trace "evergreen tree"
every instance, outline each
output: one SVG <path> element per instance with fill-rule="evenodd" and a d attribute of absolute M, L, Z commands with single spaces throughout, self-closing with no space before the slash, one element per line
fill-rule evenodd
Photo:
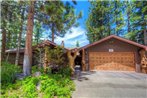
<path fill-rule="evenodd" d="M 111 2 L 109 1 L 91 1 L 90 4 L 91 2 L 91 7 L 89 8 L 90 10 L 89 16 L 86 22 L 87 31 L 88 31 L 87 35 L 90 42 L 91 43 L 96 41 L 102 38 L 111 34 L 112 29 L 111 25 L 112 21 L 111 17 L 112 19 L 112 11 Z"/>
<path fill-rule="evenodd" d="M 78 24 L 76 22 L 77 19 L 81 17 L 81 12 L 77 17 L 75 14 L 74 7 L 69 4 L 71 3 L 67 2 L 65 4 L 61 1 L 53 1 L 55 2 L 50 1 L 46 1 L 44 5 L 42 5 L 42 10 L 45 14 L 46 16 L 46 20 L 44 22 L 45 25 L 48 25 L 51 31 L 51 36 L 49 35 L 50 38 L 52 38 L 52 42 L 54 42 L 55 35 L 58 36 L 59 36 L 63 37 L 67 30 L 68 30 L 73 26 L 77 26 Z"/>
<path fill-rule="evenodd" d="M 79 42 L 78 40 L 76 43 L 76 47 L 80 47 Z"/>
<path fill-rule="evenodd" d="M 33 24 L 34 18 L 34 1 L 30 1 L 29 9 L 28 13 L 27 28 L 26 38 L 25 49 L 24 55 L 23 68 L 23 72 L 25 76 L 27 76 L 31 74 L 31 70 L 32 60 L 32 38 L 33 28 L 34 24 L 33 26 L 34 22 Z"/>
<path fill-rule="evenodd" d="M 114 29 L 113 27 L 114 31 L 114 34 L 118 36 L 122 34 L 123 34 L 124 30 L 123 29 L 124 25 L 124 21 L 123 10 L 123 1 L 118 0 L 117 2 L 117 0 L 112 2 L 114 3 L 112 4 L 113 8 L 113 13 L 114 11 L 113 16 L 114 16 L 113 20 L 114 24 Z"/>
<path fill-rule="evenodd" d="M 146 25 L 147 17 L 147 2 L 145 1 L 134 1 L 132 2 L 131 3 L 132 7 L 133 7 L 131 12 L 132 16 L 130 19 L 132 27 L 132 31 L 131 32 L 126 34 L 126 36 L 127 38 L 140 43 L 142 44 L 146 44 L 147 34 L 146 29 L 147 23 Z"/>

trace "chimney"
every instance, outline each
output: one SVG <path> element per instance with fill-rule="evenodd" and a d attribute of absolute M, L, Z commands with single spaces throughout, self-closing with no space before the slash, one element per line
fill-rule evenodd
<path fill-rule="evenodd" d="M 64 48 L 64 41 L 61 42 L 61 47 Z"/>

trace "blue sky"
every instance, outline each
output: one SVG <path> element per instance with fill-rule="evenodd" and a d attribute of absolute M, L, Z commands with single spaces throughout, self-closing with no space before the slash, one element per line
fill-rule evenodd
<path fill-rule="evenodd" d="M 90 4 L 88 1 L 88 0 L 79 1 L 77 0 L 77 5 L 74 5 L 76 14 L 78 14 L 81 10 L 82 12 L 82 16 L 83 14 L 82 18 L 77 21 L 78 23 L 79 21 L 79 26 L 77 27 L 72 27 L 71 29 L 72 33 L 68 32 L 67 32 L 63 38 L 62 37 L 58 37 L 55 39 L 55 43 L 59 44 L 60 45 L 63 40 L 65 44 L 65 47 L 72 48 L 76 46 L 76 42 L 79 41 L 80 47 L 85 45 L 89 44 L 89 41 L 87 40 L 86 31 L 86 26 L 85 22 L 88 17 L 88 12 Z"/>

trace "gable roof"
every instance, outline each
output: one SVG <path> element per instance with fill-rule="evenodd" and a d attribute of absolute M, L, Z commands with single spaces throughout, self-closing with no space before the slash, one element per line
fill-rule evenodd
<path fill-rule="evenodd" d="M 39 44 L 38 44 L 34 46 L 32 46 L 32 49 L 34 49 L 38 47 L 44 47 L 46 44 L 48 46 L 53 45 L 51 46 L 56 47 L 58 45 L 48 40 L 44 40 L 44 41 Z M 15 49 L 9 49 L 4 52 L 8 53 L 16 53 L 17 49 L 18 48 L 13 48 Z M 20 53 L 23 53 L 25 49 L 26 48 L 20 48 Z"/>
<path fill-rule="evenodd" d="M 117 35 L 111 35 L 109 36 L 104 38 L 100 40 L 93 43 L 87 45 L 80 48 L 80 50 L 83 49 L 85 49 L 95 45 L 103 42 L 112 38 L 114 38 L 118 40 L 122 41 L 135 46 L 145 49 L 147 52 L 147 46 L 140 44 L 130 40 L 116 36 Z"/>
<path fill-rule="evenodd" d="M 44 40 L 44 41 L 34 46 L 33 47 L 33 48 L 40 47 L 44 47 L 45 45 L 50 46 L 48 45 L 57 46 L 57 44 L 53 42 L 48 40 Z"/>

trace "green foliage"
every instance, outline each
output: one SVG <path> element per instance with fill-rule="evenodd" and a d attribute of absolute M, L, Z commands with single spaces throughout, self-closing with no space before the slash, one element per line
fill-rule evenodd
<path fill-rule="evenodd" d="M 26 77 L 25 79 L 16 81 L 16 83 L 14 84 L 10 84 L 3 89 L 4 90 L 1 96 L 3 98 L 21 98 L 19 97 L 24 98 L 40 98 L 41 95 L 44 98 L 54 98 L 56 96 L 58 98 L 70 98 L 73 90 L 75 90 L 75 86 L 72 80 L 70 80 L 70 78 L 65 76 L 64 78 L 61 74 L 52 74 L 46 75 L 48 74 L 42 74 L 41 76 L 37 77 Z M 36 87 L 39 83 L 40 85 L 40 90 L 37 90 Z"/>
<path fill-rule="evenodd" d="M 88 39 L 90 42 L 91 43 L 96 41 L 102 38 L 111 34 L 112 32 L 112 11 L 113 9 L 111 5 L 112 5 L 111 2 L 107 1 L 91 1 L 91 3 L 90 1 L 91 5 L 89 9 L 90 11 L 89 16 L 86 22 L 87 31 L 88 31 L 87 33 Z"/>
<path fill-rule="evenodd" d="M 147 2 L 145 1 L 139 1 L 135 0 L 131 1 L 113 0 L 115 1 L 90 1 L 91 5 L 89 9 L 90 10 L 88 19 L 87 19 L 86 23 L 88 40 L 90 41 L 90 43 L 94 42 L 100 39 L 109 35 L 114 34 L 119 36 L 123 36 L 131 40 L 138 42 L 142 44 L 145 44 L 145 35 L 142 33 L 146 33 L 146 29 L 147 13 Z"/>
<path fill-rule="evenodd" d="M 71 76 L 71 72 L 72 72 L 71 68 L 67 67 L 63 67 L 59 70 L 58 74 L 60 74 L 64 77 L 70 77 Z"/>
<path fill-rule="evenodd" d="M 79 15 L 75 15 L 75 11 L 73 6 L 68 2 L 66 0 L 65 4 L 61 1 L 54 1 L 56 2 L 49 1 L 45 1 L 45 3 L 43 4 L 41 8 L 42 8 L 42 12 L 46 14 L 46 15 L 50 17 L 51 18 L 47 18 L 44 20 L 44 24 L 48 25 L 50 29 L 52 34 L 57 36 L 61 36 L 61 37 L 65 35 L 66 31 L 70 29 L 72 26 L 76 26 L 79 24 L 75 21 L 80 18 L 81 18 L 82 14 L 80 12 Z M 50 35 L 49 37 L 51 37 L 53 39 L 52 37 L 54 36 Z"/>
<path fill-rule="evenodd" d="M 16 73 L 20 72 L 20 70 L 19 66 L 13 65 L 14 64 L 10 64 L 7 62 L 2 62 L 1 71 L 1 81 L 2 85 L 9 83 L 13 83 L 15 81 L 16 77 L 15 78 L 16 74 Z"/>
<path fill-rule="evenodd" d="M 22 83 L 23 87 L 22 85 L 22 88 L 24 92 L 23 96 L 25 96 L 25 98 L 33 98 L 37 97 L 38 94 L 37 93 L 36 86 L 39 80 L 38 78 L 32 77 L 28 77 L 25 79 L 24 80 Z"/>
<path fill-rule="evenodd" d="M 65 60 L 64 62 L 65 58 L 63 55 L 64 55 L 63 49 L 59 46 L 58 46 L 53 49 L 51 49 L 47 47 L 45 47 L 45 50 L 47 54 L 48 61 L 51 62 L 51 65 L 61 65 L 59 66 L 63 65 L 64 65 Z"/>
<path fill-rule="evenodd" d="M 25 17 L 27 16 L 22 13 L 26 10 L 24 8 L 25 3 L 22 4 L 17 2 L 18 1 L 10 0 L 12 1 L 7 1 L 3 0 L 1 3 L 2 13 L 1 11 L 2 15 L 1 13 L 2 17 L 1 26 L 4 31 L 5 28 L 6 32 L 7 40 L 6 47 L 9 48 L 16 48 L 18 40 L 17 41 L 18 36 L 17 36 L 21 31 L 22 33 L 21 26 L 25 24 L 24 22 L 23 24 L 24 18 Z"/>
<path fill-rule="evenodd" d="M 79 42 L 78 40 L 76 43 L 76 47 L 80 47 Z"/>
<path fill-rule="evenodd" d="M 142 44 L 146 44 L 143 42 L 145 41 L 144 38 L 145 37 L 143 33 L 145 33 L 144 30 L 145 32 L 147 17 L 146 19 L 147 14 L 147 11 L 145 10 L 147 6 L 147 2 L 143 1 L 137 1 L 135 0 L 131 2 L 127 2 L 127 6 L 126 6 L 128 14 L 127 12 L 127 14 L 129 17 L 127 19 L 129 23 L 128 25 L 127 25 L 129 29 L 127 33 L 126 32 L 125 37 L 131 40 L 138 42 Z"/>
<path fill-rule="evenodd" d="M 32 66 L 32 73 L 39 72 L 43 73 L 44 71 L 43 67 L 39 68 L 37 65 L 33 65 L 35 66 Z"/>
<path fill-rule="evenodd" d="M 41 84 L 41 91 L 46 95 L 44 96 L 48 96 L 50 98 L 54 98 L 54 96 L 58 96 L 59 98 L 61 97 L 66 98 L 70 98 L 72 91 L 76 89 L 73 88 L 75 87 L 73 83 L 74 82 L 69 79 L 70 78 L 65 77 L 61 77 L 63 76 L 59 74 L 53 74 L 55 75 L 43 76 L 39 77 L 42 79 Z"/>

